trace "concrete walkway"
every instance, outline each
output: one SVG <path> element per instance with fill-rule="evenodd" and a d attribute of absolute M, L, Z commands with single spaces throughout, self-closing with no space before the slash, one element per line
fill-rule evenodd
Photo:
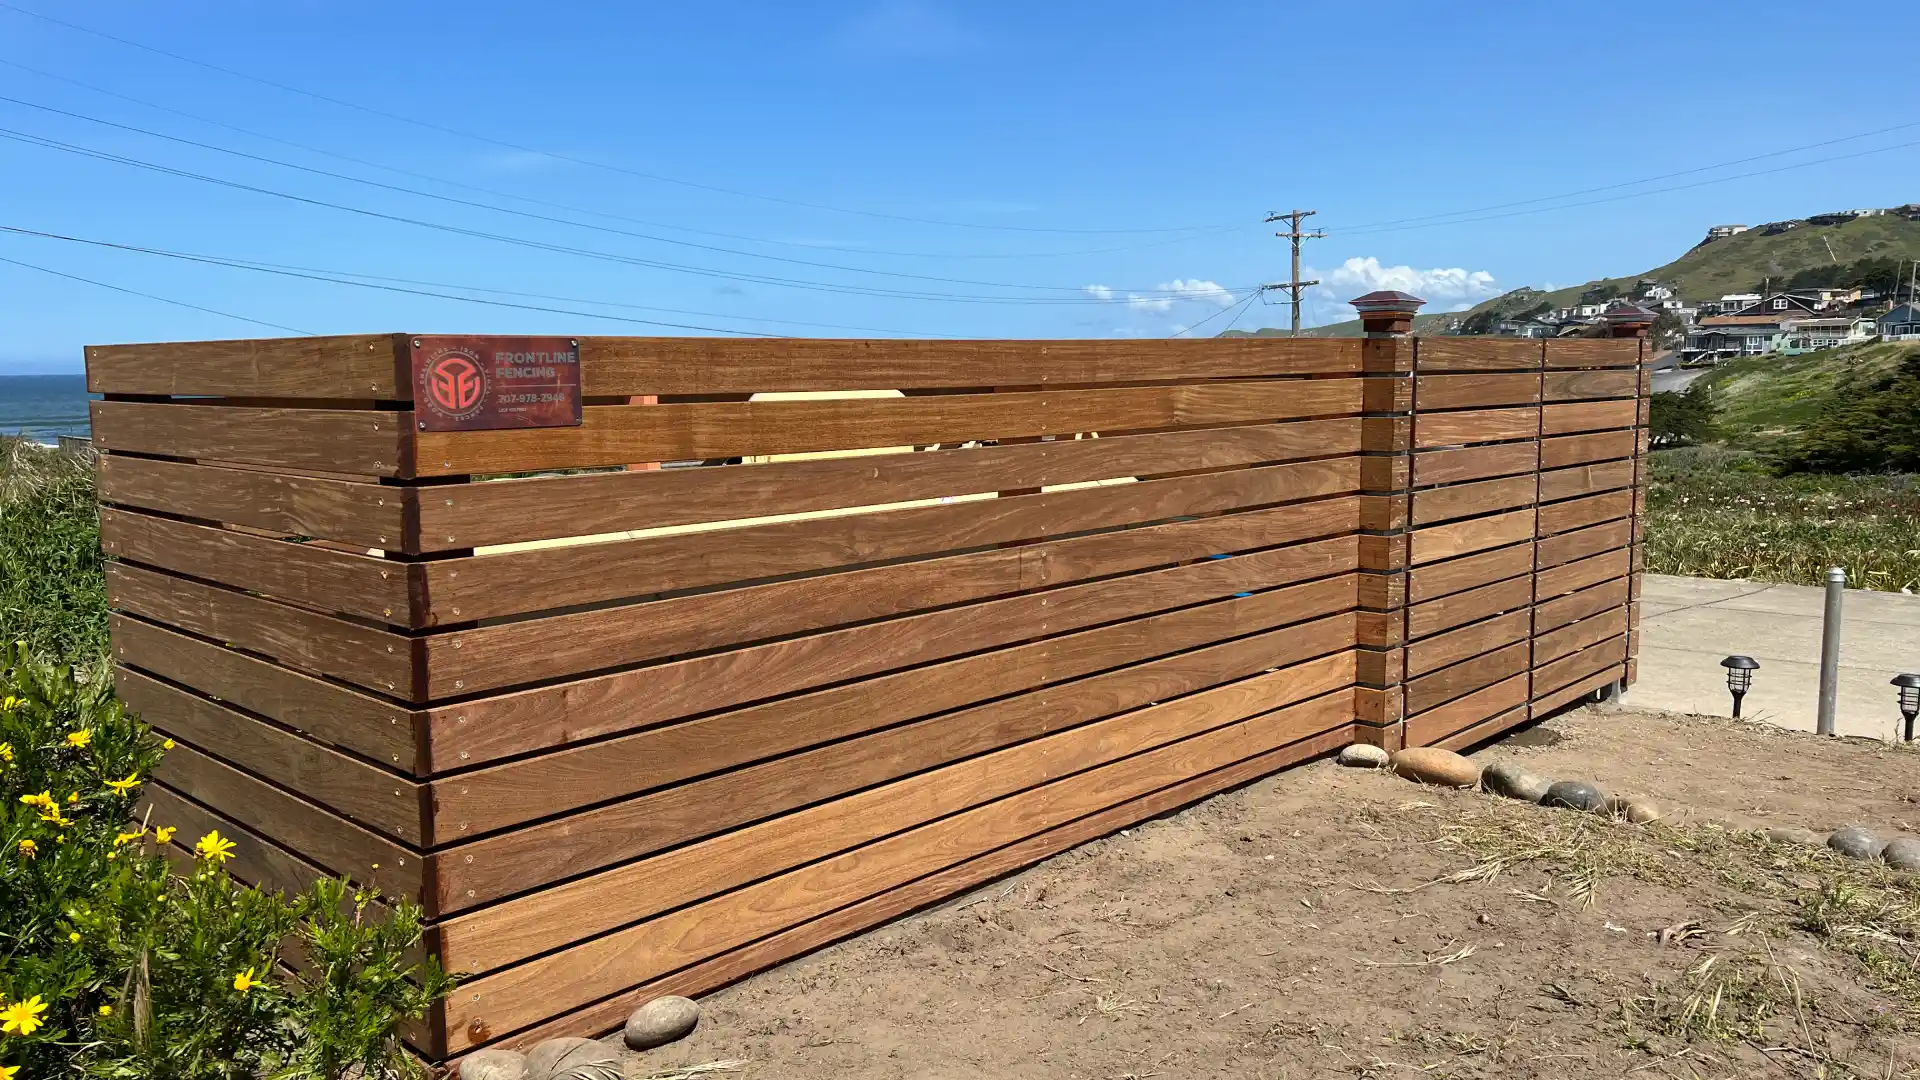
<path fill-rule="evenodd" d="M 1824 591 L 1816 587 L 1650 575 L 1643 582 L 1638 681 L 1625 697 L 1627 705 L 1692 713 L 1727 715 L 1731 706 L 1719 660 L 1737 653 L 1759 661 L 1742 715 L 1797 730 L 1815 730 Z M 1844 599 L 1836 733 L 1885 739 L 1895 738 L 1901 723 L 1892 677 L 1902 672 L 1920 672 L 1920 596 L 1848 589 Z"/>

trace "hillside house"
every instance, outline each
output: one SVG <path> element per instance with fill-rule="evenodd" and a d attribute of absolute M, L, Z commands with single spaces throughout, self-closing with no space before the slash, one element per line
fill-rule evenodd
<path fill-rule="evenodd" d="M 1703 302 L 1699 308 L 1703 313 L 1713 316 L 1734 314 L 1745 308 L 1762 300 L 1762 295 L 1742 293 L 1740 294 L 1726 294 L 1717 300 Z"/>
<path fill-rule="evenodd" d="M 1753 314 L 1711 316 L 1690 328 L 1681 351 L 1682 362 L 1718 362 L 1743 356 L 1760 355 L 1770 351 L 1782 331 L 1783 317 L 1778 315 Z"/>
<path fill-rule="evenodd" d="M 1877 331 L 1875 319 L 1838 316 L 1783 320 L 1779 340 L 1773 350 L 1789 356 L 1862 342 L 1874 336 Z"/>
<path fill-rule="evenodd" d="M 1748 231 L 1749 226 L 1742 224 L 1722 225 L 1710 227 L 1707 236 L 1708 240 L 1724 239 Z"/>
<path fill-rule="evenodd" d="M 1913 340 L 1920 339 L 1920 307 L 1913 303 L 1907 303 L 1895 307 L 1878 319 L 1878 330 L 1881 337 L 1886 340 Z"/>

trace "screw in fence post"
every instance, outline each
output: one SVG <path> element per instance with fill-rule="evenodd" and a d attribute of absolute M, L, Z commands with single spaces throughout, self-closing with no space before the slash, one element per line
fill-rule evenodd
<path fill-rule="evenodd" d="M 1827 570 L 1820 671 L 1817 722 L 1817 732 L 1822 735 L 1834 735 L 1836 731 L 1837 682 L 1842 623 L 1842 605 L 1847 573 L 1842 567 L 1832 567 Z"/>

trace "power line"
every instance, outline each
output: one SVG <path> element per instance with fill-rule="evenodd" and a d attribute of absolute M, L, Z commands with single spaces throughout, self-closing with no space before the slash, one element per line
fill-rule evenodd
<path fill-rule="evenodd" d="M 101 288 L 158 302 L 305 336 L 312 336 L 310 332 L 266 321 L 206 307 L 87 278 L 19 260 L 0 256 L 0 263 L 6 263 L 54 276 L 95 286 Z"/>
<path fill-rule="evenodd" d="M 766 254 L 603 226 L 411 188 L 263 156 L 0 94 L 0 101 L 195 148 L 225 154 L 246 160 L 464 207 L 487 210 L 516 217 L 704 251 L 822 269 L 936 283 L 1034 291 L 1080 293 L 1082 286 L 1057 286 L 1010 283 L 899 272 Z M 1176 291 L 1139 289 L 1131 291 L 1147 294 Z"/>
<path fill-rule="evenodd" d="M 577 304 L 720 318 L 735 318 L 777 324 L 911 336 L 924 336 L 903 331 L 841 324 L 810 322 L 651 306 L 401 278 L 227 258 L 88 238 L 0 224 L 0 232 L 210 265 L 368 288 L 382 288 L 367 282 L 380 282 L 487 293 Z M 545 308 L 526 308 L 683 329 L 699 329 L 722 333 L 748 334 L 753 332 L 615 317 Z M 489 303 L 480 299 L 409 290 L 386 290 L 478 303 Z"/>
<path fill-rule="evenodd" d="M 1319 284 L 1318 280 L 1302 280 L 1301 275 L 1301 241 L 1307 239 L 1324 238 L 1327 234 L 1325 229 L 1317 229 L 1310 232 L 1301 231 L 1302 218 L 1316 215 L 1317 211 L 1295 209 L 1289 214 L 1270 213 L 1264 220 L 1269 224 L 1280 221 L 1289 221 L 1289 232 L 1275 234 L 1289 240 L 1291 247 L 1291 274 L 1289 282 L 1262 287 L 1288 291 L 1291 298 L 1291 336 L 1297 336 L 1301 327 L 1301 309 L 1302 289 Z"/>
<path fill-rule="evenodd" d="M 861 210 L 745 191 L 618 166 L 585 158 L 540 149 L 353 102 L 256 76 L 63 20 L 0 0 L 0 8 L 201 68 L 397 122 L 524 153 L 532 153 L 565 162 L 667 184 L 772 203 L 879 219 L 969 229 L 1031 233 L 1074 234 L 1156 234 L 1198 232 L 1227 226 L 1210 225 L 1167 228 L 1076 229 L 983 224 Z"/>
<path fill-rule="evenodd" d="M 119 164 L 380 220 L 527 248 L 622 264 L 668 270 L 692 275 L 834 293 L 941 302 L 1070 305 L 1110 302 L 1090 297 L 1013 297 L 989 295 L 908 291 L 776 277 L 768 275 L 726 271 L 552 243 L 388 213 L 234 181 L 97 150 L 6 128 L 0 128 L 0 138 Z"/>
<path fill-rule="evenodd" d="M 821 250 L 821 245 L 690 227 L 535 198 L 356 157 L 211 118 L 0 58 L 0 64 L 116 99 L 306 152 L 403 176 L 534 205 L 655 228 L 732 240 L 814 250 Z M 1017 253 L 952 253 L 833 247 L 825 248 L 863 255 L 957 260 L 1051 258 L 1114 253 L 1174 245 L 1229 231 L 1236 226 L 1221 227 L 1167 240 L 1072 251 Z M 21 102 L 37 109 L 48 107 Z"/>
<path fill-rule="evenodd" d="M 1250 306 L 1252 301 L 1261 294 L 1259 290 L 1255 290 L 1245 298 L 1204 318 L 1199 321 L 1172 334 L 1170 338 L 1183 336 L 1195 330 L 1223 314 L 1236 309 L 1242 314 Z M 1236 314 L 1233 321 L 1228 324 L 1229 330 L 1241 315 Z"/>

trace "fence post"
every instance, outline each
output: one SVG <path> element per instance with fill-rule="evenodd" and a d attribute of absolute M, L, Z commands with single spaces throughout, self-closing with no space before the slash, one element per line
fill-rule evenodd
<path fill-rule="evenodd" d="M 1362 355 L 1363 400 L 1359 556 L 1359 582 L 1355 698 L 1356 740 L 1396 751 L 1404 743 L 1405 612 L 1407 580 L 1415 341 L 1410 335 L 1412 318 L 1425 300 L 1400 292 L 1375 292 L 1351 301 L 1360 314 L 1365 336 Z"/>
<path fill-rule="evenodd" d="M 1648 334 L 1657 316 L 1655 312 L 1632 303 L 1616 303 L 1603 313 L 1610 337 L 1638 339 L 1639 346 L 1634 498 L 1631 518 L 1633 525 L 1630 541 L 1628 621 L 1625 676 L 1604 694 L 1602 699 L 1616 701 L 1636 681 L 1641 588 L 1644 565 L 1644 520 L 1647 503 L 1647 458 L 1650 448 L 1650 403 L 1653 350 Z"/>

